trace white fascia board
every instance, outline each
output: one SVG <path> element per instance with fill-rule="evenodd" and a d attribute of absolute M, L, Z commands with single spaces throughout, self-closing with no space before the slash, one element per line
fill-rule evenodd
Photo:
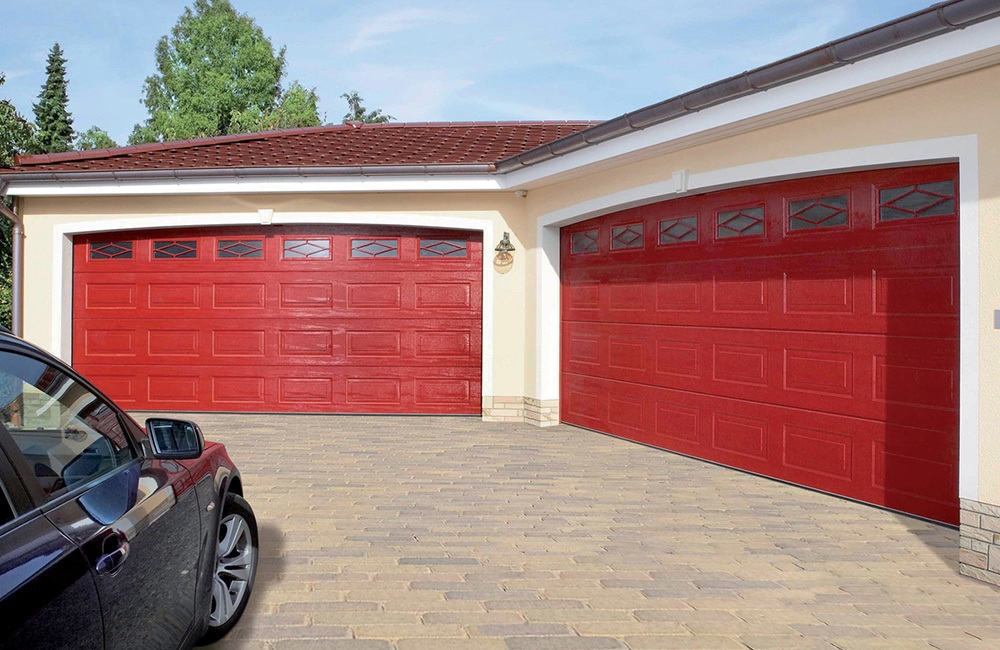
<path fill-rule="evenodd" d="M 523 169 L 505 173 L 507 187 L 512 189 L 543 184 L 554 176 L 570 173 L 589 173 L 616 158 L 641 155 L 646 150 L 651 154 L 669 143 L 719 129 L 718 139 L 734 134 L 727 126 L 746 121 L 748 130 L 756 127 L 755 122 L 763 122 L 783 112 L 791 119 L 843 105 L 980 68 L 1000 61 L 1000 20 L 989 20 L 809 77 L 739 98 L 565 154 Z M 947 62 L 968 58 L 962 65 L 948 66 Z M 814 105 L 814 111 L 800 110 L 807 105 Z M 909 83 L 901 82 L 901 77 L 910 79 Z"/>
<path fill-rule="evenodd" d="M 238 178 L 140 180 L 92 181 L 18 181 L 14 178 L 10 180 L 7 195 L 24 197 L 163 195 L 235 194 L 268 193 L 419 192 L 499 191 L 506 188 L 500 176 L 489 174 L 460 175 L 345 176 L 341 177 L 319 176 L 297 176 Z"/>

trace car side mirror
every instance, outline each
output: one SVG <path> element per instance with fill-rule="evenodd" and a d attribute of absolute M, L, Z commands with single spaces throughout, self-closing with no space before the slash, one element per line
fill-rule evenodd
<path fill-rule="evenodd" d="M 161 418 L 151 418 L 146 420 L 146 430 L 151 442 L 154 457 L 161 459 L 196 459 L 203 453 L 205 444 L 203 435 L 199 427 L 194 423 L 189 421 Z"/>

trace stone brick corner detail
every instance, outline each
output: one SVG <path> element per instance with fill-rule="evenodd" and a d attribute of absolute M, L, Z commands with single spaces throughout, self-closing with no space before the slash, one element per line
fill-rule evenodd
<path fill-rule="evenodd" d="M 494 422 L 514 422 L 531 424 L 542 427 L 555 425 L 559 423 L 559 417 L 558 400 L 539 400 L 531 397 L 513 396 L 505 397 L 501 396 L 483 397 L 482 415 L 483 421 Z"/>
<path fill-rule="evenodd" d="M 525 406 L 525 422 L 531 424 L 542 427 L 551 426 L 559 424 L 559 411 L 558 400 L 541 400 L 527 396 L 524 400 Z"/>
<path fill-rule="evenodd" d="M 959 567 L 960 573 L 995 585 L 1000 586 L 1000 506 L 993 505 L 969 499 L 960 499 L 960 536 Z"/>

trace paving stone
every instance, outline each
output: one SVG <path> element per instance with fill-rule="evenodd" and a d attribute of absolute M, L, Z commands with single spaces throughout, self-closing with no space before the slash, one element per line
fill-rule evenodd
<path fill-rule="evenodd" d="M 958 531 L 570 427 L 484 422 L 476 418 L 226 414 L 193 414 L 208 438 L 224 442 L 242 473 L 246 495 L 257 515 L 261 540 L 258 578 L 247 615 L 218 647 L 251 650 L 339 649 L 376 650 L 567 648 L 840 648 L 998 648 L 1000 633 L 1000 589 L 958 574 Z M 999 532 L 981 528 L 963 548 L 987 565 L 962 570 L 989 576 L 989 554 L 981 544 L 1000 544 Z M 968 508 L 993 527 L 1000 510 L 975 504 Z"/>
<path fill-rule="evenodd" d="M 504 640 L 510 650 L 600 650 L 624 648 L 624 644 L 620 641 L 610 637 L 515 637 Z"/>

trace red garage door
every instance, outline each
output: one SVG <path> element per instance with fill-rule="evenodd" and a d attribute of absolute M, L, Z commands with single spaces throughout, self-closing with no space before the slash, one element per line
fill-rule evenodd
<path fill-rule="evenodd" d="M 105 233 L 75 238 L 73 364 L 126 408 L 163 410 L 477 414 L 481 412 L 481 235 L 467 232 L 422 231 L 383 227 L 273 227 Z"/>
<path fill-rule="evenodd" d="M 562 229 L 562 419 L 566 422 L 949 523 L 958 523 L 958 295 L 959 283 L 957 165 L 944 165 L 848 174 L 747 187 L 626 210 Z"/>

